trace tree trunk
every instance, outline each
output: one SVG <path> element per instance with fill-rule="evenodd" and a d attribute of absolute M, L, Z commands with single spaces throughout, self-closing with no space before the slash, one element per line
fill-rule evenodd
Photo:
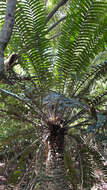
<path fill-rule="evenodd" d="M 12 32 L 12 31 L 14 24 L 14 17 L 16 5 L 17 0 L 8 0 L 7 3 L 6 13 L 5 17 L 5 21 L 0 31 L 0 80 L 2 80 L 4 76 L 4 51 L 10 39 Z"/>
<path fill-rule="evenodd" d="M 68 187 L 65 176 L 64 161 L 64 128 L 62 128 L 59 126 L 55 125 L 51 125 L 45 132 L 45 142 L 46 160 L 46 174 L 49 178 L 48 177 L 49 181 L 47 183 L 47 189 L 50 190 L 68 190 Z"/>

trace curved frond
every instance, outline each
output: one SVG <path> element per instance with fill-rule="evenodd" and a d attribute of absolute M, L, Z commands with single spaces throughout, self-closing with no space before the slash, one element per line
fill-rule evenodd
<path fill-rule="evenodd" d="M 51 80 L 51 75 L 49 69 L 51 65 L 51 62 L 49 54 L 49 45 L 47 40 L 45 37 L 46 32 L 45 23 L 45 17 L 43 7 L 40 0 L 34 1 L 36 0 L 23 0 L 25 1 L 18 0 L 17 5 L 16 14 L 15 25 L 11 42 L 11 46 L 12 46 L 14 51 L 18 50 L 20 54 L 22 59 L 21 58 L 22 63 L 21 64 L 30 74 L 34 73 L 34 75 L 39 84 L 43 86 L 45 82 L 45 88 L 47 83 L 48 86 L 50 78 Z M 15 44 L 14 46 L 16 40 L 17 40 L 17 48 Z"/>
<path fill-rule="evenodd" d="M 95 97 L 93 97 L 95 98 L 90 101 L 92 105 L 96 106 L 101 104 L 103 102 L 101 101 L 105 101 L 103 100 L 106 95 L 107 97 L 107 91 L 104 91 L 103 93 Z M 107 99 L 106 100 L 107 102 Z"/>
<path fill-rule="evenodd" d="M 103 35 L 106 30 L 107 33 L 107 23 L 105 20 L 107 9 L 107 4 L 104 0 L 100 1 L 92 0 L 85 0 L 81 1 L 77 0 L 73 0 L 70 5 L 68 13 L 66 19 L 66 21 L 62 29 L 62 34 L 60 38 L 59 45 L 58 56 L 57 61 L 57 65 L 59 76 L 61 80 L 65 81 L 66 79 L 70 81 L 72 77 L 76 70 L 76 73 L 81 73 L 90 64 L 91 58 L 94 58 L 96 54 L 102 50 L 103 50 L 104 46 L 103 39 Z"/>
<path fill-rule="evenodd" d="M 78 178 L 80 182 L 82 187 L 87 188 L 88 186 L 91 190 L 92 185 L 94 185 L 97 180 L 101 181 L 97 178 L 99 178 L 97 171 L 100 171 L 100 177 L 102 178 L 102 182 L 104 180 L 106 180 L 106 168 L 104 165 L 106 161 L 106 160 L 99 150 L 98 144 L 96 142 L 94 138 L 92 140 L 92 136 L 88 134 L 87 141 L 85 138 L 81 137 L 78 135 L 69 135 L 69 141 L 67 141 L 66 151 L 65 156 L 65 162 L 66 166 L 68 169 L 68 173 L 67 173 L 72 181 L 74 182 L 73 187 L 76 187 L 74 179 L 78 176 Z M 68 147 L 68 143 L 70 143 L 70 146 L 68 150 Z M 77 187 L 73 189 L 79 189 L 79 187 Z M 79 166 L 79 170 L 77 169 Z M 79 183 L 78 181 L 77 185 Z M 102 151 L 103 153 L 103 148 Z"/>
<path fill-rule="evenodd" d="M 102 76 L 106 75 L 107 71 L 107 61 L 105 61 L 99 64 L 93 65 L 90 67 L 89 66 L 86 73 L 85 71 L 85 74 L 81 80 L 79 80 L 81 81 L 77 83 L 75 89 L 74 88 L 74 92 L 73 96 L 76 92 L 76 94 L 78 97 L 82 97 L 87 94 L 88 94 L 89 90 L 90 92 L 90 87 L 93 85 L 94 81 L 98 80 Z"/>

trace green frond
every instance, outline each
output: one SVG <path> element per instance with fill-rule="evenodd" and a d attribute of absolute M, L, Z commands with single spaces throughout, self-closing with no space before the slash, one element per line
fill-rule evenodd
<path fill-rule="evenodd" d="M 96 175 L 97 170 L 99 170 L 102 174 L 103 180 L 106 180 L 106 168 L 104 168 L 104 164 L 105 160 L 103 156 L 99 151 L 98 148 L 99 148 L 97 143 L 96 145 L 95 139 L 92 139 L 92 137 L 90 141 L 90 136 L 86 138 L 88 139 L 86 142 L 85 138 L 83 138 L 78 135 L 71 135 L 70 140 L 70 144 L 72 144 L 71 149 L 72 150 L 67 150 L 66 154 L 65 152 L 65 157 L 67 152 L 67 160 L 68 162 L 66 163 L 68 168 L 68 171 L 72 169 L 72 167 L 73 165 L 75 170 L 72 170 L 72 172 L 68 174 L 72 177 L 69 179 L 73 180 L 72 173 L 73 173 L 74 175 L 78 176 L 78 177 L 80 180 L 83 188 L 87 188 L 87 186 L 90 190 L 92 186 L 95 182 L 98 176 L 99 175 Z M 79 171 L 81 172 L 74 173 L 74 172 L 77 168 L 77 164 L 80 166 L 79 167 Z M 76 189 L 80 189 L 78 188 L 76 187 Z M 68 143 L 67 146 L 68 148 Z M 71 160 L 73 159 L 74 161 Z M 77 147 L 76 145 L 77 143 Z M 94 163 L 93 161 L 94 159 Z M 72 163 L 73 161 L 74 163 Z M 103 150 L 102 151 L 103 153 Z M 66 157 L 65 158 L 66 160 Z"/>
<path fill-rule="evenodd" d="M 105 101 L 103 100 L 106 95 L 107 97 L 107 91 L 104 91 L 103 93 L 95 97 L 93 97 L 95 98 L 91 100 L 91 104 L 95 106 L 99 105 L 103 102 L 101 101 Z"/>
<path fill-rule="evenodd" d="M 51 75 L 49 69 L 51 65 L 51 60 L 49 54 L 49 45 L 47 39 L 45 38 L 46 30 L 44 22 L 45 24 L 45 17 L 43 7 L 40 0 L 34 1 L 36 0 L 23 0 L 25 1 L 18 0 L 17 5 L 15 19 L 15 24 L 13 32 L 13 35 L 10 43 L 13 48 L 14 52 L 18 50 L 20 54 L 22 59 L 21 58 L 22 63 L 21 64 L 30 74 L 34 73 L 35 74 L 36 82 L 37 80 L 39 85 L 43 86 L 44 84 L 48 86 Z M 17 47 L 15 42 L 15 41 L 17 41 Z"/>
<path fill-rule="evenodd" d="M 1 29 L 1 25 L 4 21 L 5 15 L 6 6 L 6 3 L 1 0 L 0 1 L 0 27 Z"/>
<path fill-rule="evenodd" d="M 93 0 L 83 0 L 81 1 L 77 0 L 73 0 L 70 5 L 65 24 L 63 26 L 62 30 L 62 34 L 59 41 L 59 45 L 57 63 L 56 63 L 59 74 L 59 79 L 64 80 L 65 82 L 66 78 L 69 82 L 72 78 L 73 74 L 77 73 L 81 73 L 90 64 L 92 58 L 94 58 L 96 54 L 98 54 L 104 48 L 103 35 L 106 30 L 107 21 L 105 21 L 106 14 L 107 10 L 107 3 L 103 0 L 99 1 Z"/>
<path fill-rule="evenodd" d="M 74 90 L 74 94 L 75 94 L 79 97 L 83 97 L 83 96 L 88 94 L 90 90 L 90 86 L 91 88 L 94 82 L 95 81 L 102 77 L 103 76 L 105 76 L 107 72 L 107 61 L 105 61 L 99 64 L 93 65 L 90 67 L 89 66 L 86 73 L 85 71 L 85 74 L 79 82 L 77 80 L 77 82 L 76 86 Z"/>

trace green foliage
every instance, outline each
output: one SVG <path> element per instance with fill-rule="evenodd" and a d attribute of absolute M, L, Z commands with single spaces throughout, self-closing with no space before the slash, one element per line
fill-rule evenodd
<path fill-rule="evenodd" d="M 77 81 L 76 86 L 74 90 L 74 95 L 76 92 L 76 95 L 83 98 L 84 94 L 86 97 L 87 93 L 89 97 L 89 93 L 92 88 L 93 84 L 98 80 L 102 78 L 101 77 L 106 75 L 107 63 L 107 61 L 103 61 L 105 62 L 101 62 L 100 64 L 90 65 L 87 69 L 87 73 L 86 71 L 84 75 L 83 73 L 82 79 L 80 78 L 81 79 Z"/>
<path fill-rule="evenodd" d="M 5 162 L 6 161 L 6 163 L 3 175 L 7 175 L 6 172 L 7 171 L 9 175 L 7 176 L 8 180 L 8 184 L 10 184 L 10 186 L 14 186 L 18 181 L 20 181 L 23 176 L 23 174 L 27 172 L 28 170 L 28 165 L 30 165 L 39 144 L 39 141 L 37 140 L 35 141 L 36 136 L 37 132 L 31 125 L 24 126 L 25 124 L 17 122 L 13 120 L 7 120 L 0 129 L 0 138 L 0 161 L 4 161 Z M 28 178 L 29 179 L 30 175 Z"/>
<path fill-rule="evenodd" d="M 91 134 L 85 138 L 79 135 L 70 135 L 66 149 L 65 160 L 65 165 L 67 169 L 67 176 L 69 180 L 72 180 L 73 188 L 77 190 L 78 188 L 79 190 L 79 185 L 81 184 L 81 188 L 88 188 L 90 189 L 95 182 L 95 181 L 99 180 L 97 178 L 98 176 L 94 174 L 97 173 L 98 168 L 103 174 L 101 178 L 105 179 L 106 181 L 106 169 L 104 166 L 104 158 L 100 152 L 98 148 L 98 146 L 97 144 L 95 149 L 94 139 L 93 141 L 92 139 Z M 71 144 L 68 146 L 69 142 Z M 80 182 L 81 180 L 81 183 Z"/>
<path fill-rule="evenodd" d="M 89 66 L 91 62 L 91 61 L 95 56 L 97 54 L 104 49 L 104 43 L 105 43 L 103 35 L 106 31 L 107 19 L 105 21 L 107 9 L 107 5 L 105 1 L 100 1 L 91 0 L 93 1 L 87 0 L 80 1 L 78 0 L 77 1 L 73 0 L 70 4 L 65 24 L 62 28 L 62 34 L 60 38 L 59 43 L 58 56 L 57 65 L 59 69 L 59 78 L 63 79 L 65 86 L 65 83 L 66 79 L 68 84 L 71 79 L 72 79 L 73 75 L 73 73 L 81 73 L 83 69 L 86 70 L 87 66 Z"/>
<path fill-rule="evenodd" d="M 36 82 L 41 86 L 47 85 L 48 87 L 48 82 L 50 79 L 51 75 L 49 69 L 51 65 L 51 60 L 49 54 L 49 45 L 48 41 L 45 36 L 46 34 L 45 20 L 45 16 L 43 8 L 43 6 L 40 0 L 35 1 L 21 1 L 19 0 L 17 4 L 16 15 L 15 24 L 13 32 L 13 37 L 11 41 L 11 47 L 12 45 L 14 51 L 18 50 L 19 54 L 21 54 L 21 61 L 24 68 L 28 72 L 35 77 Z M 17 41 L 17 45 L 15 45 L 15 41 Z M 22 13 L 24 14 L 19 14 Z"/>
<path fill-rule="evenodd" d="M 104 171 L 104 166 L 99 153 L 92 148 L 97 144 L 97 148 L 99 148 L 99 141 L 106 142 L 107 138 L 104 134 L 107 126 L 107 85 L 107 49 L 107 2 L 103 0 L 71 0 L 67 6 L 67 12 L 63 9 L 46 24 L 46 18 L 50 9 L 54 6 L 57 1 L 53 0 L 51 5 L 47 4 L 45 9 L 41 0 L 18 0 L 17 5 L 13 33 L 9 44 L 5 53 L 6 57 L 15 51 L 19 54 L 18 63 L 13 69 L 6 73 L 7 81 L 1 81 L 0 88 L 0 151 L 1 161 L 6 162 L 5 174 L 7 175 L 9 184 L 15 185 L 21 182 L 25 189 L 29 190 L 32 185 L 39 184 L 38 174 L 43 168 L 44 159 L 43 154 L 44 153 L 42 141 L 43 129 L 42 127 L 46 118 L 53 116 L 57 116 L 62 119 L 62 127 L 65 127 L 67 135 L 66 140 L 65 163 L 67 171 L 67 178 L 72 184 L 74 189 L 79 189 L 80 184 L 84 188 L 90 188 L 94 182 L 94 178 L 92 174 L 94 166 L 93 161 Z M 52 30 L 48 32 L 50 25 L 56 23 L 59 16 L 66 12 L 66 17 L 62 24 L 58 25 Z M 5 7 L 5 3 L 0 0 L 1 19 L 4 20 Z M 87 143 L 91 134 L 94 135 L 94 140 L 93 147 L 90 148 L 90 143 Z M 58 32 L 60 33 L 59 37 L 51 39 L 52 36 Z M 68 136 L 73 136 L 71 141 Z M 93 139 L 91 136 L 90 141 Z"/>
<path fill-rule="evenodd" d="M 5 13 L 5 2 L 1 1 L 0 2 L 0 13 L 1 11 L 0 18 L 0 30 L 3 23 L 4 23 Z"/>

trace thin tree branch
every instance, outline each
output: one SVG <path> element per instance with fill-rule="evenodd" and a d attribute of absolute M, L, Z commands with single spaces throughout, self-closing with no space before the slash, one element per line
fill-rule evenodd
<path fill-rule="evenodd" d="M 12 31 L 14 24 L 14 17 L 16 5 L 17 0 L 8 0 L 7 6 L 6 10 L 5 21 L 0 32 L 0 81 L 3 78 L 4 74 L 4 51 L 10 39 L 12 32 Z"/>
<path fill-rule="evenodd" d="M 61 32 L 59 32 L 59 33 L 54 35 L 47 40 L 51 40 L 61 35 Z"/>
<path fill-rule="evenodd" d="M 30 99 L 21 97 L 22 96 L 18 96 L 18 95 L 8 91 L 1 88 L 0 87 L 0 92 L 4 92 L 3 93 L 13 97 L 23 102 L 30 102 Z"/>
<path fill-rule="evenodd" d="M 65 4 L 67 4 L 65 3 L 69 0 L 60 0 L 62 1 L 58 2 L 51 12 L 49 13 L 46 19 L 46 23 L 45 21 L 46 25 L 48 22 L 57 11 L 59 8 Z"/>
<path fill-rule="evenodd" d="M 49 32 L 55 27 L 62 21 L 67 17 L 65 16 L 64 16 L 61 18 L 54 24 L 48 28 L 47 32 Z"/>

